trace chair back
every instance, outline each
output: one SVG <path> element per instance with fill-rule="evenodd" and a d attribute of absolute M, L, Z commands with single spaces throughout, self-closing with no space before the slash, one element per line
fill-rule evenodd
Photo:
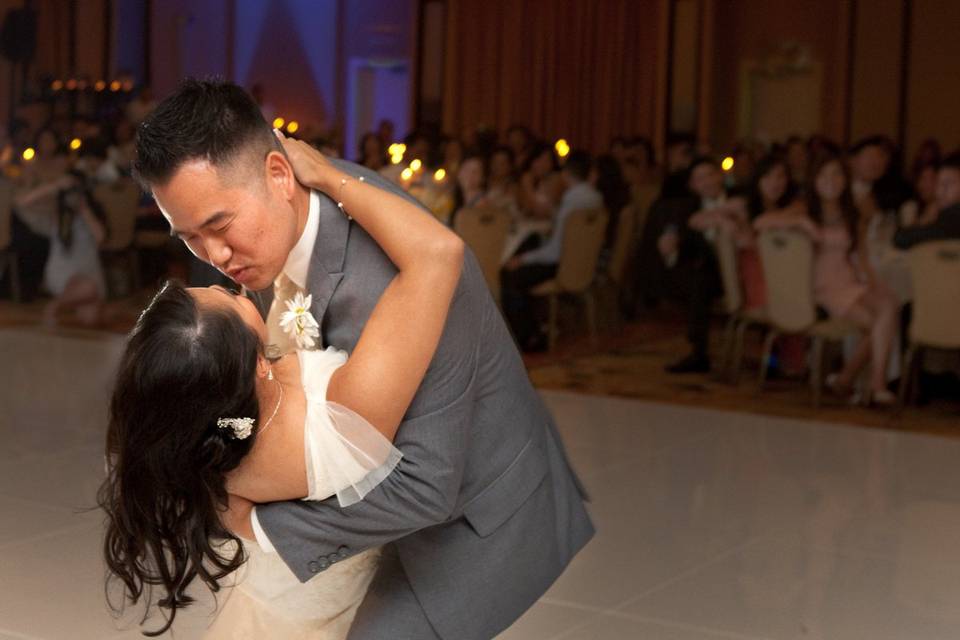
<path fill-rule="evenodd" d="M 814 253 L 812 240 L 801 232 L 793 230 L 770 230 L 759 234 L 758 245 L 767 291 L 767 314 L 772 325 L 787 333 L 795 333 L 804 331 L 816 322 L 816 306 L 813 293 L 813 269 Z"/>
<path fill-rule="evenodd" d="M 14 188 L 12 183 L 5 179 L 0 178 L 0 251 L 4 251 L 11 245 L 12 239 L 12 219 Z"/>
<path fill-rule="evenodd" d="M 740 310 L 744 304 L 740 280 L 736 245 L 733 236 L 722 229 L 718 229 L 713 243 L 719 266 L 724 295 L 723 300 L 723 309 L 726 314 L 733 314 Z"/>
<path fill-rule="evenodd" d="M 508 236 L 511 220 L 510 214 L 505 209 L 489 208 L 466 208 L 458 212 L 455 221 L 455 231 L 476 256 L 489 287 L 495 299 L 499 300 L 501 259 Z"/>
<path fill-rule="evenodd" d="M 619 285 L 622 285 L 626 274 L 627 265 L 631 254 L 631 250 L 635 245 L 638 210 L 636 205 L 631 204 L 624 207 L 620 214 L 611 253 L 610 262 L 608 266 L 608 274 L 611 280 Z"/>
<path fill-rule="evenodd" d="M 960 348 L 960 240 L 925 242 L 908 251 L 914 296 L 913 303 L 913 312 L 910 329 L 910 338 L 912 342 L 936 348 L 953 349 Z"/>
<path fill-rule="evenodd" d="M 574 293 L 586 291 L 593 284 L 601 250 L 604 243 L 608 214 L 603 208 L 578 210 L 571 213 L 564 226 L 561 253 L 556 280 L 562 291 Z"/>
<path fill-rule="evenodd" d="M 114 182 L 98 185 L 93 192 L 93 197 L 102 206 L 106 216 L 107 238 L 100 248 L 105 251 L 121 251 L 130 248 L 133 243 L 140 193 L 140 189 L 134 180 L 127 178 L 122 178 Z"/>

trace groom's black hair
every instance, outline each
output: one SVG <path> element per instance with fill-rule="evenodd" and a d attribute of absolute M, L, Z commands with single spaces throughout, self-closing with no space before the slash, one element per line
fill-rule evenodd
<path fill-rule="evenodd" d="M 262 160 L 270 150 L 282 150 L 269 126 L 265 121 L 259 107 L 245 90 L 235 84 L 219 79 L 185 79 L 176 91 L 160 103 L 138 128 L 135 141 L 136 157 L 133 167 L 135 176 L 147 192 L 151 191 L 152 185 L 164 185 L 184 163 L 196 159 L 205 159 L 218 168 L 228 165 L 235 167 L 252 158 Z M 246 151 L 250 156 L 242 157 Z"/>

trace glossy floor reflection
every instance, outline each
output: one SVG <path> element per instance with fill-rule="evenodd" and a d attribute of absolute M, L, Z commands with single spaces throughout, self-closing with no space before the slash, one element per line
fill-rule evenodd
<path fill-rule="evenodd" d="M 591 493 L 598 534 L 541 602 L 501 637 L 505 640 L 620 639 L 703 640 L 713 638 L 924 640 L 957 637 L 960 615 L 960 440 L 546 391 L 574 461 Z M 118 627 L 103 603 L 99 514 L 87 512 L 103 471 L 101 446 L 107 388 L 122 339 L 98 334 L 53 335 L 31 330 L 0 330 L 0 537 L 0 638 L 78 639 L 140 638 L 132 611 Z M 179 621 L 177 638 L 199 638 L 213 605 L 207 599 Z"/>

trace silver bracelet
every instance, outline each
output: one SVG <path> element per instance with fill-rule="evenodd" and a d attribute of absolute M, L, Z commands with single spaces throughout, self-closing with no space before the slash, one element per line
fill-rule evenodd
<path fill-rule="evenodd" d="M 342 200 L 342 196 L 343 190 L 348 181 L 354 179 L 349 177 L 341 178 L 337 204 L 338 208 L 344 213 L 349 220 L 353 220 L 352 216 L 346 213 Z M 365 182 L 365 177 L 360 175 L 357 179 L 360 183 Z"/>

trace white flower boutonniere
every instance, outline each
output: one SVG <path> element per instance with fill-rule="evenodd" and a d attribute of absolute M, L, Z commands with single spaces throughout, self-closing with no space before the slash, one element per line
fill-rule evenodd
<path fill-rule="evenodd" d="M 304 296 L 303 292 L 299 292 L 291 299 L 286 301 L 287 311 L 282 314 L 280 321 L 281 328 L 295 340 L 298 349 L 313 349 L 316 345 L 316 339 L 320 336 L 319 325 L 309 310 L 312 303 L 312 295 Z"/>

